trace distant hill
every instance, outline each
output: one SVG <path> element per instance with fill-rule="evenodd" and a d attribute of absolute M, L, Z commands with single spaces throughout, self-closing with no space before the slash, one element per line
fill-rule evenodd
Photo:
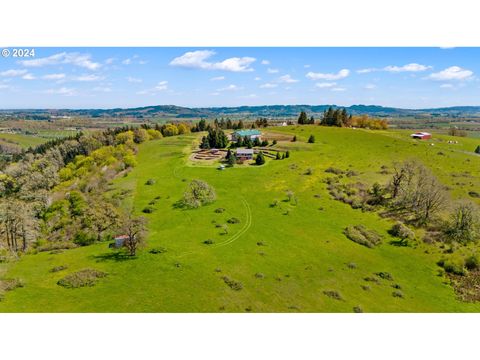
<path fill-rule="evenodd" d="M 109 118 L 120 117 L 149 118 L 159 117 L 166 118 L 192 118 L 229 116 L 236 117 L 293 117 L 298 115 L 301 111 L 305 111 L 310 115 L 318 116 L 331 106 L 337 108 L 342 106 L 327 104 L 323 105 L 272 105 L 254 106 L 220 107 L 191 108 L 172 105 L 156 105 L 143 107 L 129 108 L 97 109 L 52 109 L 0 110 L 0 115 L 28 118 L 41 120 L 53 116 L 81 116 L 98 118 L 109 117 Z M 480 106 L 463 106 L 423 109 L 405 109 L 372 105 L 364 105 L 360 104 L 346 107 L 349 112 L 355 115 L 364 114 L 381 117 L 399 117 L 408 116 L 431 117 L 480 117 Z"/>

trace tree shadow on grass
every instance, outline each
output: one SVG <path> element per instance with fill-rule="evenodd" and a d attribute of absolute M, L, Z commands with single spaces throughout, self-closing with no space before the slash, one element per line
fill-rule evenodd
<path fill-rule="evenodd" d="M 97 262 L 104 262 L 109 261 L 120 262 L 132 260 L 136 259 L 136 257 L 135 256 L 131 256 L 128 254 L 124 252 L 108 252 L 110 253 L 105 253 L 98 255 L 94 255 L 93 257 L 96 261 Z"/>

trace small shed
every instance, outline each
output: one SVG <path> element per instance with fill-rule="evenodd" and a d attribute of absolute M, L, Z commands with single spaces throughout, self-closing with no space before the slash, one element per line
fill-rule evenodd
<path fill-rule="evenodd" d="M 116 248 L 120 248 L 124 246 L 125 242 L 128 238 L 128 236 L 126 235 L 119 235 L 114 238 L 114 247 Z"/>
<path fill-rule="evenodd" d="M 432 137 L 432 135 L 430 133 L 426 132 L 416 132 L 416 133 L 409 135 L 413 138 L 411 139 L 419 139 L 424 140 L 433 138 Z"/>
<path fill-rule="evenodd" d="M 237 149 L 236 152 L 236 157 L 237 159 L 242 161 L 247 160 L 252 160 L 253 158 L 254 150 L 252 149 Z"/>

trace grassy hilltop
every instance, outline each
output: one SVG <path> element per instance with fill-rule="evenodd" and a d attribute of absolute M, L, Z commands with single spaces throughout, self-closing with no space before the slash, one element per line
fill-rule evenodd
<path fill-rule="evenodd" d="M 10 292 L 0 301 L 0 312 L 343 312 L 352 312 L 356 306 L 368 312 L 480 312 L 480 304 L 461 302 L 436 263 L 442 257 L 441 248 L 421 242 L 422 230 L 417 230 L 418 240 L 414 246 L 395 246 L 389 242 L 396 240 L 387 232 L 395 222 L 374 212 L 363 212 L 332 198 L 324 180 L 332 174 L 324 172 L 329 166 L 356 174 L 347 181 L 385 184 L 391 176 L 382 167 L 389 169 L 394 161 L 416 159 L 431 169 L 443 184 L 449 187 L 451 199 L 469 198 L 468 192 L 480 188 L 480 157 L 472 153 L 478 143 L 477 139 L 461 138 L 458 144 L 447 144 L 453 137 L 434 135 L 433 141 L 415 142 L 403 131 L 376 131 L 313 126 L 268 127 L 267 132 L 297 136 L 297 142 L 279 141 L 277 149 L 290 152 L 290 157 L 279 161 L 268 159 L 264 166 L 242 165 L 220 171 L 213 165 L 203 165 L 190 161 L 191 148 L 200 141 L 198 135 L 184 135 L 146 142 L 139 146 L 138 165 L 126 176 L 115 179 L 111 195 L 121 192 L 128 193 L 125 206 L 132 205 L 139 214 L 157 197 L 153 212 L 144 215 L 148 218 L 147 246 L 133 259 L 116 256 L 105 242 L 53 254 L 46 252 L 24 256 L 16 263 L 0 264 L 0 275 L 22 279 L 25 286 Z M 201 179 L 215 188 L 218 197 L 215 203 L 188 211 L 175 206 L 192 179 Z M 68 273 L 91 267 L 108 274 L 94 286 L 67 290 L 56 283 Z M 342 232 L 349 225 L 363 225 L 383 236 L 382 243 L 374 248 L 362 246 L 348 239 Z M 402 297 L 394 296 L 395 286 L 401 288 Z M 51 272 L 52 267 L 67 266 L 65 270 Z M 295 201 L 288 201 L 287 192 L 294 193 Z M 378 273 L 388 273 L 392 279 L 378 277 Z M 313 134 L 316 141 L 311 144 L 306 141 Z M 232 218 L 238 219 L 239 223 L 227 223 Z M 209 238 L 214 244 L 204 244 Z M 226 232 L 220 225 L 227 224 Z"/>

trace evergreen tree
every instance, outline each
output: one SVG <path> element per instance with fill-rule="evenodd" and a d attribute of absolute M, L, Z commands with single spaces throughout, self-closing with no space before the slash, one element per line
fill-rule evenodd
<path fill-rule="evenodd" d="M 245 147 L 248 147 L 246 148 L 251 149 L 253 146 L 252 142 L 250 137 L 246 136 L 245 135 L 243 142 Z"/>
<path fill-rule="evenodd" d="M 282 160 L 285 159 L 285 153 L 283 153 L 281 158 Z"/>
<path fill-rule="evenodd" d="M 244 141 L 242 137 L 238 137 L 236 144 L 236 147 L 243 147 L 244 145 Z"/>
<path fill-rule="evenodd" d="M 315 120 L 313 116 L 311 116 L 309 122 L 309 124 L 315 124 Z"/>
<path fill-rule="evenodd" d="M 235 165 L 237 160 L 235 154 L 232 153 L 230 157 L 229 157 L 227 161 L 230 166 L 234 166 Z"/>
<path fill-rule="evenodd" d="M 478 146 L 477 147 L 475 151 L 475 153 L 480 154 L 480 145 Z"/>
<path fill-rule="evenodd" d="M 285 154 L 285 158 L 289 158 L 290 156 L 290 152 L 287 150 Z"/>
<path fill-rule="evenodd" d="M 265 147 L 269 145 L 269 144 L 268 140 L 263 140 L 261 144 L 262 147 Z"/>
<path fill-rule="evenodd" d="M 308 122 L 308 120 L 307 115 L 305 111 L 301 111 L 301 112 L 298 119 L 298 124 L 303 125 L 303 124 L 307 124 Z"/>
<path fill-rule="evenodd" d="M 297 138 L 295 134 L 292 139 L 292 142 L 296 142 L 297 140 Z"/>
<path fill-rule="evenodd" d="M 210 148 L 223 148 L 227 147 L 228 143 L 228 139 L 224 132 L 219 128 L 210 128 L 208 132 L 207 140 L 209 144 Z"/>
<path fill-rule="evenodd" d="M 210 147 L 209 143 L 206 136 L 203 136 L 202 139 L 200 146 L 201 149 L 209 149 Z"/>
<path fill-rule="evenodd" d="M 238 129 L 242 129 L 244 128 L 244 124 L 242 120 L 239 120 L 237 127 Z"/>
<path fill-rule="evenodd" d="M 276 154 L 276 160 L 280 160 L 281 158 L 280 154 L 278 151 Z"/>
<path fill-rule="evenodd" d="M 310 137 L 308 139 L 308 143 L 314 143 L 315 141 L 315 139 L 314 135 L 310 135 Z"/>
<path fill-rule="evenodd" d="M 277 144 L 277 140 L 274 139 L 272 143 L 272 145 L 276 145 Z"/>
<path fill-rule="evenodd" d="M 198 127 L 199 131 L 205 131 L 206 129 L 206 121 L 203 119 L 201 119 L 198 124 Z"/>
<path fill-rule="evenodd" d="M 259 138 L 257 137 L 256 137 L 253 142 L 253 146 L 259 147 L 260 145 L 261 147 L 261 143 Z"/>
<path fill-rule="evenodd" d="M 264 155 L 262 151 L 260 151 L 257 156 L 255 160 L 256 165 L 261 165 L 265 164 L 265 159 Z"/>
<path fill-rule="evenodd" d="M 229 118 L 226 123 L 226 128 L 228 129 L 232 129 L 233 127 L 233 126 L 232 122 Z"/>

